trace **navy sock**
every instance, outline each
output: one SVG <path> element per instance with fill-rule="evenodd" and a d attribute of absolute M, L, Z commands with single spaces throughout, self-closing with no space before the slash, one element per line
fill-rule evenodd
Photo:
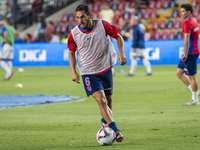
<path fill-rule="evenodd" d="M 101 121 L 106 124 L 108 123 L 104 120 L 104 119 L 103 117 L 101 120 Z"/>
<path fill-rule="evenodd" d="M 117 127 L 115 122 L 111 122 L 111 123 L 107 125 L 116 133 L 118 131 L 120 131 Z"/>

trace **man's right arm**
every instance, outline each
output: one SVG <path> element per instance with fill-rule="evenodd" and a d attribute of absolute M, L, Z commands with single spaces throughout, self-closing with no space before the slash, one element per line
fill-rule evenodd
<path fill-rule="evenodd" d="M 69 51 L 69 62 L 71 70 L 72 77 L 72 81 L 77 82 L 75 83 L 80 83 L 80 80 L 79 75 L 76 71 L 76 64 L 75 51 Z"/>
<path fill-rule="evenodd" d="M 183 29 L 184 33 L 183 31 L 184 37 L 184 54 L 181 59 L 182 61 L 186 61 L 187 60 L 187 56 L 189 45 L 190 36 L 191 32 L 190 28 L 187 23 L 186 21 L 183 25 Z"/>
<path fill-rule="evenodd" d="M 80 83 L 80 80 L 79 75 L 76 71 L 76 63 L 75 52 L 77 48 L 75 41 L 73 39 L 72 33 L 70 32 L 68 39 L 69 56 L 69 62 L 71 70 L 72 77 L 72 81 L 77 82 L 75 83 Z"/>

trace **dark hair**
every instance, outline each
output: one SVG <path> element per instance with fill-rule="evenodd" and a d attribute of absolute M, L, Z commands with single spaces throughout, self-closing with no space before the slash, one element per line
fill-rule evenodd
<path fill-rule="evenodd" d="M 84 10 L 87 15 L 91 15 L 91 11 L 89 7 L 85 4 L 83 4 L 79 5 L 76 9 L 76 13 L 78 11 L 83 11 Z"/>
<path fill-rule="evenodd" d="M 38 19 L 40 18 L 41 19 L 40 22 L 42 24 L 42 28 L 46 28 L 46 25 L 44 17 L 40 16 L 42 17 L 38 17 Z M 38 22 L 40 21 L 36 21 Z"/>
<path fill-rule="evenodd" d="M 52 25 L 54 25 L 54 22 L 52 21 L 47 22 Z"/>
<path fill-rule="evenodd" d="M 184 8 L 186 11 L 190 11 L 192 15 L 193 9 L 193 7 L 189 4 L 183 4 L 182 3 L 181 8 Z"/>
<path fill-rule="evenodd" d="M 55 31 L 53 31 L 52 34 L 57 35 L 57 32 Z"/>
<path fill-rule="evenodd" d="M 31 37 L 31 34 L 29 33 L 26 34 L 30 40 Z"/>
<path fill-rule="evenodd" d="M 5 18 L 5 20 L 9 25 L 10 23 L 10 18 Z"/>

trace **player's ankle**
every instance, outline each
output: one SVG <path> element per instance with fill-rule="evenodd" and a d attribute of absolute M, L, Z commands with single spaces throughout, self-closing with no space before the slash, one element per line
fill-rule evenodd
<path fill-rule="evenodd" d="M 114 122 L 112 122 L 109 124 L 108 125 L 115 133 L 119 131 L 120 133 L 120 131 L 117 127 L 116 123 Z"/>

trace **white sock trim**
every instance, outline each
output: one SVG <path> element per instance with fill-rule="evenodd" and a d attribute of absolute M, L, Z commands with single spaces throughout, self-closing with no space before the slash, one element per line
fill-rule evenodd
<path fill-rule="evenodd" d="M 147 73 L 152 73 L 151 66 L 150 62 L 148 62 L 150 61 L 144 58 L 143 61 L 144 66 L 146 67 Z"/>
<path fill-rule="evenodd" d="M 192 89 L 190 84 L 188 87 L 192 93 Z"/>
<path fill-rule="evenodd" d="M 132 58 L 131 65 L 130 69 L 129 74 L 134 74 L 134 72 L 137 66 L 137 60 L 133 59 Z"/>
<path fill-rule="evenodd" d="M 198 95 L 199 92 L 197 91 L 193 92 L 192 91 L 192 96 L 194 101 L 197 102 L 199 102 Z"/>

